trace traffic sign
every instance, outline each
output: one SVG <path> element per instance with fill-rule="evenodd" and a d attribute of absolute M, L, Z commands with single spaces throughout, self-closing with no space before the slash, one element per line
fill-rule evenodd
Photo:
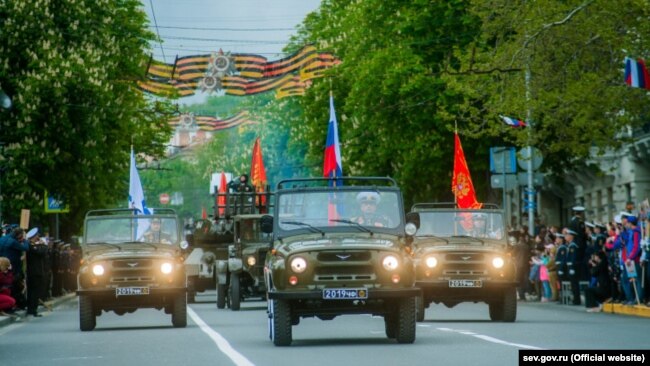
<path fill-rule="evenodd" d="M 529 147 L 524 147 L 518 151 L 517 156 L 518 156 L 517 163 L 523 170 L 528 171 L 528 163 L 530 159 Z M 535 147 L 531 147 L 532 153 L 532 167 L 533 171 L 538 169 L 541 165 L 543 161 L 543 157 L 541 151 Z"/>
<path fill-rule="evenodd" d="M 490 155 L 490 173 L 504 173 L 504 168 L 506 173 L 516 173 L 516 152 L 514 147 L 492 147 L 489 149 Z"/>
<path fill-rule="evenodd" d="M 542 185 L 544 181 L 544 175 L 541 173 L 534 173 L 533 176 L 533 185 L 536 186 L 542 186 Z M 526 186 L 528 183 L 528 173 L 519 173 L 517 175 L 517 179 L 518 183 L 522 186 Z"/>
<path fill-rule="evenodd" d="M 159 200 L 161 204 L 168 204 L 170 202 L 170 198 L 169 194 L 165 193 L 161 193 L 159 197 Z"/>
<path fill-rule="evenodd" d="M 504 188 L 504 180 L 505 182 L 506 190 L 510 190 L 514 189 L 517 185 L 517 176 L 514 174 L 495 174 L 491 176 L 491 188 Z"/>

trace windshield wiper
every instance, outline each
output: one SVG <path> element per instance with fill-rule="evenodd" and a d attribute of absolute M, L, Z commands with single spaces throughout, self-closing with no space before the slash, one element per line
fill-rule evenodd
<path fill-rule="evenodd" d="M 455 235 L 451 237 L 469 238 L 472 239 L 479 241 L 482 244 L 484 244 L 484 240 L 481 239 L 473 236 L 465 235 Z"/>
<path fill-rule="evenodd" d="M 449 243 L 448 239 L 441 237 L 433 235 L 428 234 L 424 234 L 422 235 L 416 235 L 416 238 L 432 238 L 437 239 L 443 241 L 447 244 L 449 244 Z"/>
<path fill-rule="evenodd" d="M 366 227 L 356 222 L 352 221 L 348 219 L 331 219 L 328 221 L 333 222 L 338 222 L 350 224 L 354 226 L 362 231 L 368 232 L 371 236 L 375 233 L 374 232 Z"/>
<path fill-rule="evenodd" d="M 291 225 L 304 226 L 309 228 L 311 230 L 309 231 L 320 233 L 323 237 L 325 234 L 325 232 L 309 224 L 303 222 L 295 221 L 282 221 L 281 224 L 287 224 Z"/>

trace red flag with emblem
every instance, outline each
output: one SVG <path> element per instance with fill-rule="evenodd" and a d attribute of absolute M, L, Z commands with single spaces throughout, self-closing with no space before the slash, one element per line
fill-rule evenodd
<path fill-rule="evenodd" d="M 477 201 L 475 192 L 466 160 L 458 134 L 456 132 L 455 135 L 454 168 L 452 182 L 452 191 L 455 195 L 458 208 L 463 208 L 478 209 L 483 205 Z"/>

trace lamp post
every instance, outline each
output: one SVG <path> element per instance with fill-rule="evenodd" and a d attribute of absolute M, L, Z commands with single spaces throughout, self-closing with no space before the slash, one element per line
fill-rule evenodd
<path fill-rule="evenodd" d="M 9 110 L 12 106 L 12 102 L 10 97 L 0 88 L 0 109 L 4 109 Z M 3 223 L 2 212 L 2 201 L 3 199 L 1 191 L 2 169 L 2 167 L 0 167 L 0 225 L 4 224 Z M 0 149 L 2 149 L 2 142 L 0 142 Z"/>

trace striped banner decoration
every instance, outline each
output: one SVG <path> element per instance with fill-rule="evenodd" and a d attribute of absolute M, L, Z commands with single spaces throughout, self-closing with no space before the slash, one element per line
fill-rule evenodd
<path fill-rule="evenodd" d="M 173 127 L 183 126 L 190 129 L 195 123 L 199 130 L 208 131 L 217 131 L 250 124 L 257 124 L 257 122 L 250 120 L 248 111 L 242 111 L 235 115 L 225 119 L 221 119 L 211 116 L 184 114 L 173 118 L 168 121 L 169 125 Z"/>

